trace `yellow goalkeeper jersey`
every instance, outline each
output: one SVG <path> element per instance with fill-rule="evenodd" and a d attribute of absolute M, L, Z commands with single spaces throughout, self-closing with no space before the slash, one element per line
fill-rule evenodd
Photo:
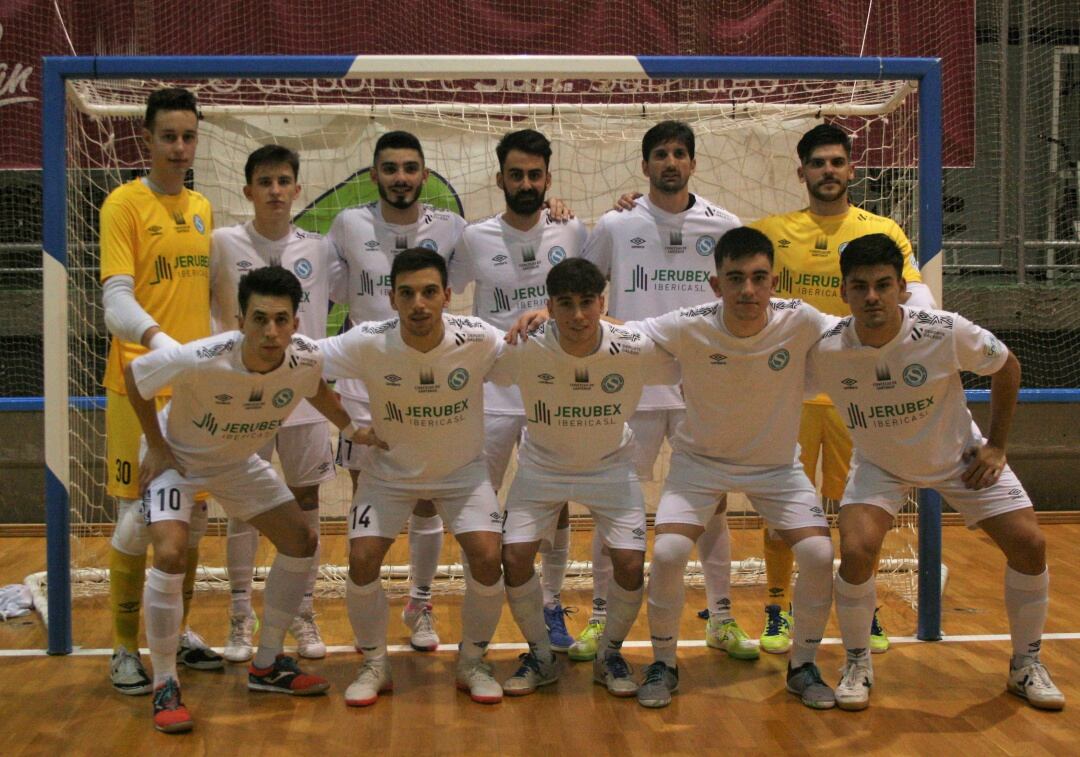
<path fill-rule="evenodd" d="M 210 243 L 213 219 L 210 203 L 202 194 L 186 189 L 176 196 L 154 193 L 139 179 L 115 188 L 102 206 L 100 217 L 100 277 L 103 282 L 111 276 L 126 275 L 134 277 L 134 298 L 169 336 L 183 343 L 210 335 L 209 276 Z M 107 388 L 120 393 L 126 393 L 123 376 L 125 364 L 147 351 L 141 345 L 112 336 L 103 383 Z"/>

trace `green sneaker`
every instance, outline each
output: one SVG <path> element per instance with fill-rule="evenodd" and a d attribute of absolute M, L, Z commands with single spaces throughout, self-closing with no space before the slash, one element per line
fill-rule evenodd
<path fill-rule="evenodd" d="M 771 654 L 784 654 L 790 649 L 791 645 L 790 635 L 792 623 L 792 617 L 790 613 L 782 610 L 780 606 L 775 604 L 765 606 L 765 627 L 759 639 L 759 646 L 761 650 Z"/>
<path fill-rule="evenodd" d="M 872 620 L 870 642 L 870 649 L 873 654 L 879 654 L 887 652 L 890 647 L 890 642 L 886 632 L 879 620 L 878 615 L 878 608 L 875 608 L 874 616 Z"/>
<path fill-rule="evenodd" d="M 706 630 L 706 643 L 709 647 L 723 650 L 731 657 L 741 660 L 756 660 L 759 656 L 759 647 L 739 626 L 735 620 L 722 621 L 718 618 L 711 618 L 707 621 Z"/>
<path fill-rule="evenodd" d="M 577 661 L 591 661 L 596 658 L 598 647 L 598 642 L 604 630 L 605 624 L 604 620 L 593 618 L 569 648 L 567 653 L 570 660 Z"/>

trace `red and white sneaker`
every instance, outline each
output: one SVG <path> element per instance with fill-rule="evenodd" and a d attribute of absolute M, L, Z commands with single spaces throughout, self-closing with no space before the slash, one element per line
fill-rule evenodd
<path fill-rule="evenodd" d="M 275 692 L 303 696 L 322 694 L 328 690 L 330 684 L 325 678 L 302 672 L 294 658 L 279 653 L 276 658 L 273 665 L 267 668 L 259 669 L 253 663 L 249 667 L 248 690 Z"/>
<path fill-rule="evenodd" d="M 173 678 L 168 678 L 163 684 L 155 688 L 153 696 L 153 716 L 155 729 L 165 733 L 180 733 L 192 730 L 194 723 L 189 711 L 181 702 L 180 689 L 178 682 Z"/>

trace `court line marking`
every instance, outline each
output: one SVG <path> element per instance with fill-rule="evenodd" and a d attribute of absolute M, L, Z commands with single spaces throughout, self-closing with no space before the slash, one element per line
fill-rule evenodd
<path fill-rule="evenodd" d="M 1003 642 L 1010 641 L 1009 634 L 946 635 L 938 642 L 924 642 L 913 636 L 890 636 L 890 645 L 907 644 Z M 39 649 L 13 650 L 0 650 L 0 657 L 28 657 L 49 656 L 45 650 Z M 75 648 L 70 656 L 111 656 L 114 650 L 107 648 Z M 528 645 L 524 643 L 493 643 L 488 646 L 489 650 L 508 651 L 527 651 Z M 1080 640 L 1080 633 L 1047 633 L 1042 636 L 1043 641 L 1060 640 Z M 327 646 L 327 654 L 356 653 L 355 647 L 347 645 Z M 706 647 L 705 640 L 683 640 L 678 642 L 678 647 L 684 649 Z M 651 647 L 651 641 L 637 640 L 624 642 L 623 649 L 638 649 Z M 417 652 L 407 645 L 392 645 L 387 648 L 390 653 L 412 652 L 416 654 L 431 654 Z M 457 652 L 457 644 L 442 644 L 434 651 L 443 652 Z M 822 645 L 827 646 L 840 645 L 842 639 L 827 637 L 822 640 Z M 143 648 L 139 652 L 148 655 L 150 650 Z M 223 647 L 213 647 L 214 651 L 222 652 Z"/>

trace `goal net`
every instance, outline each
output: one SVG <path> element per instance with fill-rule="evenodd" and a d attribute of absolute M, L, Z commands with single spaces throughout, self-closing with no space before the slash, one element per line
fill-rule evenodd
<path fill-rule="evenodd" d="M 145 97 L 160 86 L 185 86 L 196 93 L 203 116 L 191 185 L 211 200 L 216 228 L 249 220 L 252 208 L 242 195 L 244 161 L 252 150 L 271 142 L 300 152 L 302 195 L 294 206 L 298 226 L 324 232 L 340 208 L 378 199 L 368 175 L 375 141 L 384 132 L 401 128 L 419 136 L 431 174 L 423 198 L 475 221 L 503 210 L 504 200 L 493 179 L 498 169 L 494 146 L 508 130 L 536 128 L 553 141 L 551 196 L 562 198 L 589 227 L 625 192 L 648 190 L 641 168 L 641 137 L 657 121 L 678 118 L 695 130 L 697 166 L 690 189 L 738 215 L 744 222 L 806 206 L 805 188 L 797 181 L 795 144 L 805 131 L 823 121 L 838 123 L 852 134 L 857 177 L 850 190 L 854 204 L 894 220 L 919 244 L 919 98 L 914 76 L 898 77 L 881 64 L 872 76 L 842 73 L 838 62 L 826 78 L 806 78 L 787 62 L 772 75 L 718 59 L 685 59 L 664 59 L 668 74 L 651 77 L 634 58 L 494 59 L 392 57 L 359 59 L 336 74 L 312 71 L 311 59 L 265 58 L 266 75 L 259 74 L 259 59 L 215 59 L 189 74 L 166 62 L 160 75 L 147 75 L 145 60 L 137 76 L 125 76 L 119 63 L 111 78 L 67 78 L 65 164 L 68 410 L 70 462 L 66 470 L 72 543 L 71 566 L 85 576 L 100 568 L 80 544 L 81 537 L 110 533 L 115 505 L 105 493 L 107 477 L 101 382 L 108 339 L 100 306 L 98 211 L 109 191 L 148 169 L 141 133 Z M 322 489 L 323 538 L 344 533 L 351 488 L 345 473 Z M 915 565 L 917 534 L 907 517 L 885 545 L 893 568 Z M 728 512 L 754 515 L 745 499 L 733 496 Z M 472 312 L 469 291 L 454 299 L 455 312 Z M 211 509 L 211 533 L 223 533 L 223 512 Z M 650 512 L 656 509 L 659 483 L 645 486 Z M 667 458 L 658 461 L 656 479 L 662 481 Z M 903 591 L 913 600 L 912 570 Z M 335 308 L 331 329 L 339 327 L 341 313 Z M 407 576 L 407 566 L 393 566 L 395 575 Z M 341 574 L 328 566 L 327 577 Z"/>

